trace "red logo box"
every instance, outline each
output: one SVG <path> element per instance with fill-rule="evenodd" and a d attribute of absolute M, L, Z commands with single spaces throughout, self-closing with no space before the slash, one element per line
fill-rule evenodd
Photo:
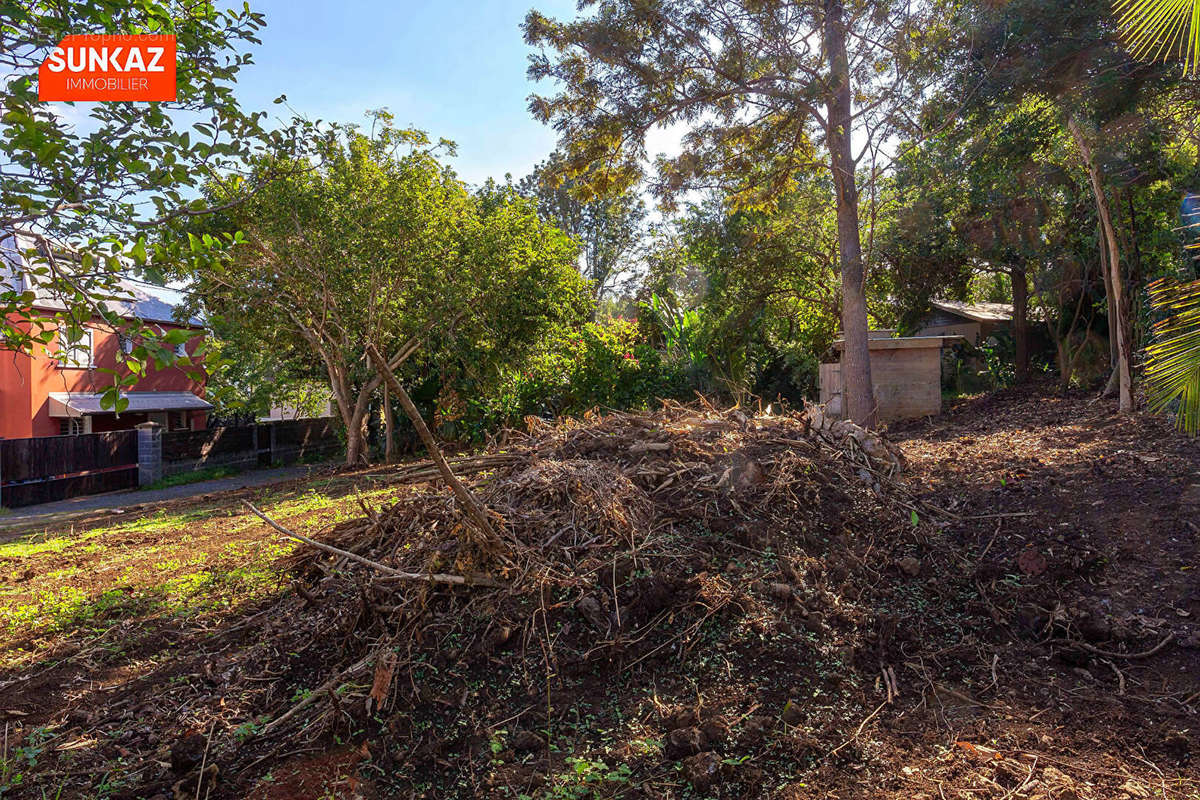
<path fill-rule="evenodd" d="M 64 38 L 39 67 L 38 90 L 39 101 L 76 101 L 91 102 L 114 101 L 176 101 L 176 37 L 172 35 L 74 35 Z"/>

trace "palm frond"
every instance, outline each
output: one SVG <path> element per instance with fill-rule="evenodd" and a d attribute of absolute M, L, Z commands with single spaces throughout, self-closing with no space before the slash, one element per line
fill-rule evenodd
<path fill-rule="evenodd" d="M 1154 341 L 1147 348 L 1147 363 L 1145 375 L 1148 401 L 1151 409 L 1157 411 L 1169 410 L 1177 404 L 1178 426 L 1192 436 L 1200 432 L 1200 281 L 1180 283 L 1164 279 L 1154 282 L 1148 287 L 1155 310 L 1166 316 L 1154 325 Z"/>
<path fill-rule="evenodd" d="M 1116 0 L 1114 7 L 1121 33 L 1134 57 L 1146 60 L 1163 60 L 1178 59 L 1183 61 L 1185 70 L 1195 74 L 1200 65 L 1200 0 Z"/>

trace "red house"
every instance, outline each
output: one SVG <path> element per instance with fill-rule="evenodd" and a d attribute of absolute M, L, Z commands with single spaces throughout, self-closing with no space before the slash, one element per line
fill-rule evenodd
<path fill-rule="evenodd" d="M 159 370 L 150 365 L 145 376 L 126 394 L 130 405 L 119 414 L 101 407 L 100 396 L 104 389 L 113 385 L 113 376 L 98 370 L 116 367 L 125 352 L 129 352 L 135 344 L 120 331 L 98 318 L 88 324 L 82 342 L 55 341 L 36 349 L 32 356 L 0 350 L 0 439 L 68 435 L 128 429 L 147 421 L 159 422 L 165 430 L 204 429 L 212 406 L 204 400 L 204 380 L 177 366 Z M 165 331 L 182 327 L 198 334 L 177 348 L 178 355 L 192 355 L 202 342 L 203 325 L 199 319 L 177 320 L 177 292 L 128 279 L 121 284 L 128 299 L 108 302 L 108 307 L 124 318 L 141 320 Z M 29 282 L 22 253 L 34 248 L 34 240 L 20 233 L 0 237 L 0 284 L 6 289 L 35 292 L 34 308 L 49 311 L 62 310 L 63 305 Z"/>

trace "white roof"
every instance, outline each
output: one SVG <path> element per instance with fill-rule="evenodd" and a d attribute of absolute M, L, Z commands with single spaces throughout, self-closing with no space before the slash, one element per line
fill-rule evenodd
<path fill-rule="evenodd" d="M 158 391 L 156 392 L 129 392 L 121 395 L 130 401 L 124 413 L 193 410 L 211 410 L 213 405 L 188 391 Z M 49 417 L 75 417 L 114 413 L 114 409 L 101 407 L 101 393 L 53 392 L 48 395 L 50 400 Z"/>
<path fill-rule="evenodd" d="M 158 286 L 130 278 L 123 278 L 118 282 L 117 295 L 104 301 L 104 306 L 124 318 L 163 323 L 180 324 L 174 311 L 184 302 L 182 293 L 171 288 Z M 36 247 L 36 240 L 25 232 L 17 231 L 0 237 L 0 284 L 7 286 L 12 285 L 13 278 L 23 273 L 26 262 L 24 253 Z M 65 304 L 51 293 L 49 289 L 36 283 L 30 287 L 26 276 L 24 288 L 33 290 L 36 296 L 32 307 L 44 310 L 57 311 L 65 310 Z M 183 323 L 195 327 L 203 327 L 203 320 L 192 316 Z"/>

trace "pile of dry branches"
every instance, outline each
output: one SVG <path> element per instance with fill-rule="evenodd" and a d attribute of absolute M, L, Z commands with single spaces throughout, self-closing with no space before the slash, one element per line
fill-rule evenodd
<path fill-rule="evenodd" d="M 757 534 L 744 528 L 747 521 L 809 536 L 834 535 L 863 498 L 911 507 L 897 481 L 903 459 L 884 438 L 849 423 L 827 420 L 816 406 L 799 413 L 750 417 L 741 411 L 667 404 L 655 414 L 614 413 L 552 423 L 530 418 L 525 432 L 508 432 L 504 449 L 446 463 L 487 517 L 481 522 L 445 482 L 442 468 L 432 463 L 406 466 L 392 478 L 412 486 L 393 506 L 341 524 L 314 540 L 274 527 L 307 543 L 289 559 L 301 592 L 316 603 L 335 596 L 354 607 L 345 652 L 355 660 L 267 728 L 271 733 L 299 721 L 301 711 L 323 698 L 366 690 L 354 676 L 375 667 L 366 707 L 384 705 L 396 677 L 424 651 L 452 646 L 455 658 L 471 658 L 519 636 L 522 648 L 539 650 L 543 661 L 554 660 L 557 638 L 548 634 L 547 613 L 565 607 L 583 618 L 591 629 L 587 653 L 610 646 L 626 652 L 634 642 L 653 653 L 653 630 L 668 609 L 685 602 L 678 585 L 669 581 L 630 591 L 630 575 L 669 575 L 668 562 L 686 559 L 696 538 L 730 535 L 754 544 Z"/>

